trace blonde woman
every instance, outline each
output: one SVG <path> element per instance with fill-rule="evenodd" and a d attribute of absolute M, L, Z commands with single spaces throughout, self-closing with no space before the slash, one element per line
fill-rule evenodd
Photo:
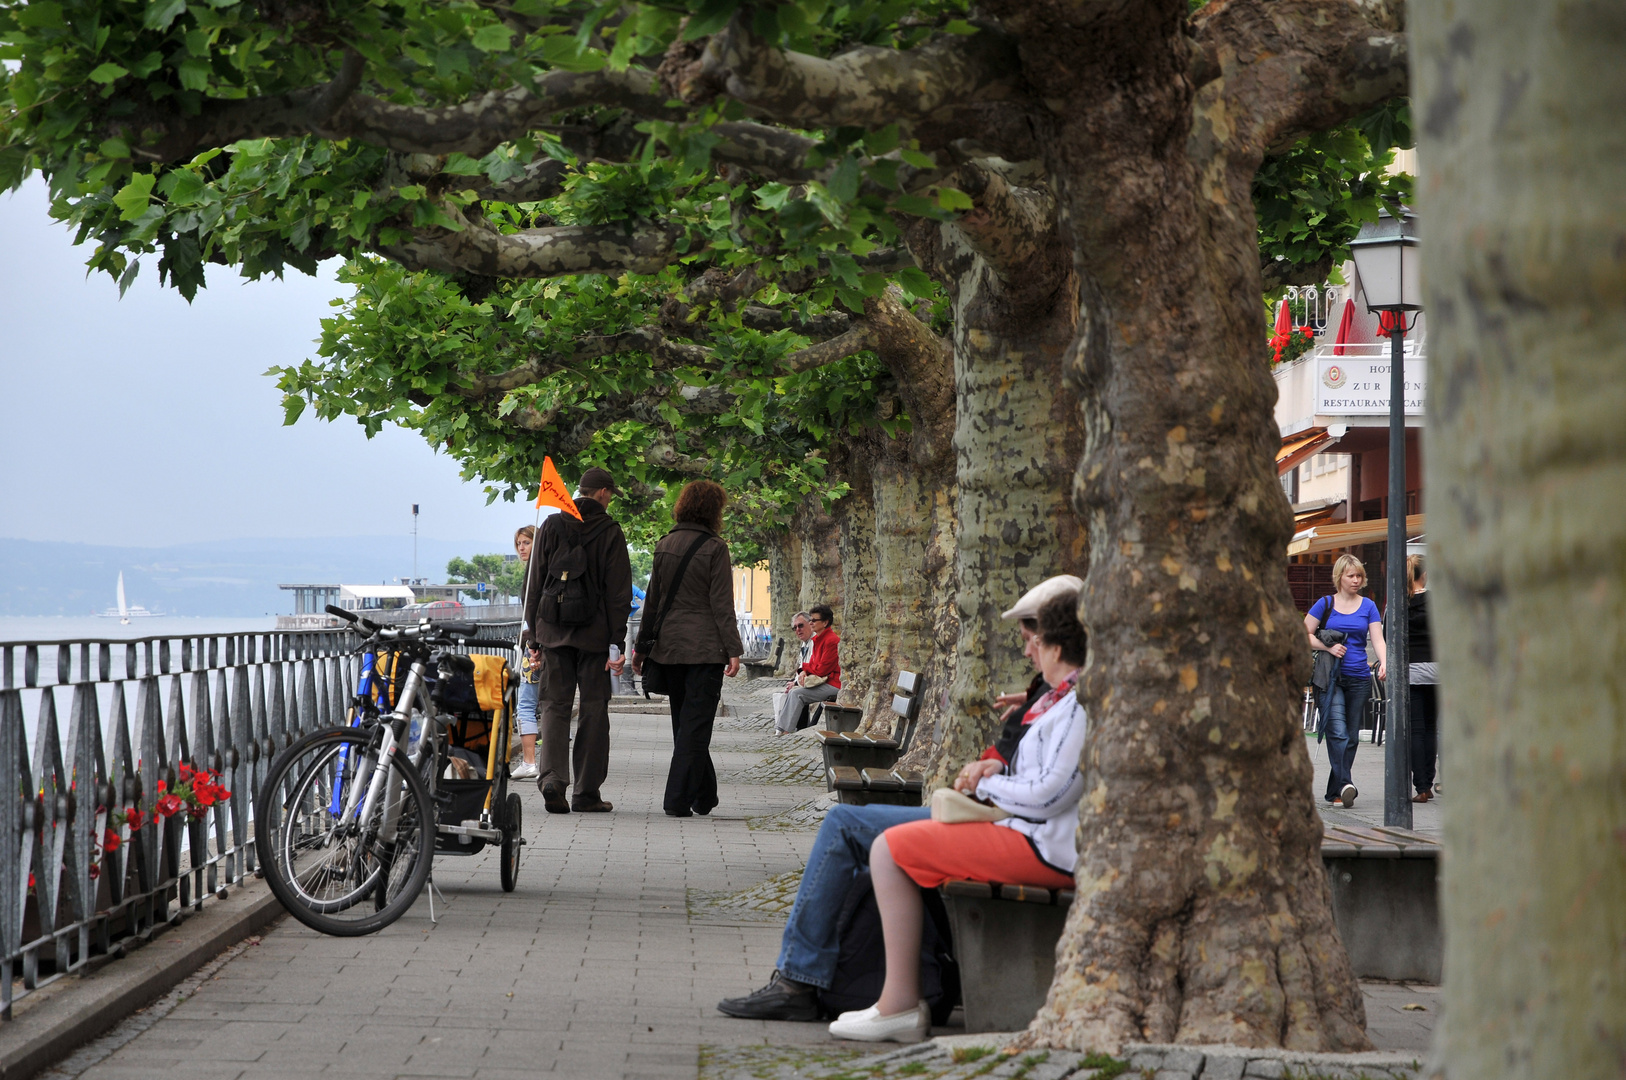
<path fill-rule="evenodd" d="M 1361 595 L 1368 579 L 1363 563 L 1353 555 L 1344 554 L 1334 563 L 1333 578 L 1338 592 L 1314 602 L 1304 621 L 1311 650 L 1329 652 L 1340 659 L 1339 668 L 1321 701 L 1321 714 L 1331 767 L 1325 798 L 1329 804 L 1350 808 L 1359 794 L 1350 776 L 1359 742 L 1360 721 L 1371 693 L 1371 668 L 1375 666 L 1380 680 L 1386 677 L 1386 651 L 1380 615 L 1374 601 Z M 1323 629 L 1343 632 L 1343 640 L 1329 646 L 1317 632 Z"/>

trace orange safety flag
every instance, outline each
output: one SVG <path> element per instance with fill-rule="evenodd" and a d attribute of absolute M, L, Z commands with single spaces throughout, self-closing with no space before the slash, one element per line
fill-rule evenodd
<path fill-rule="evenodd" d="M 552 506 L 581 520 L 581 514 L 570 495 L 569 490 L 549 457 L 545 456 L 541 474 L 539 491 L 535 507 Z"/>

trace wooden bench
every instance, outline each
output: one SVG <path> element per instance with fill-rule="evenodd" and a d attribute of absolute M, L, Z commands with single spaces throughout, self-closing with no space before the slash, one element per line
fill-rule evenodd
<path fill-rule="evenodd" d="M 826 726 L 817 733 L 821 741 L 828 790 L 835 792 L 842 803 L 860 805 L 875 803 L 912 806 L 921 805 L 922 781 L 921 775 L 898 770 L 895 765 L 909 749 L 917 727 L 922 698 L 923 681 L 919 672 L 900 671 L 894 687 L 890 708 L 894 716 L 893 737 L 879 738 L 841 729 L 859 710 L 838 707 L 835 712 L 825 709 Z"/>
<path fill-rule="evenodd" d="M 1331 888 L 1334 919 L 1356 977 L 1439 984 L 1444 953 L 1438 906 L 1439 842 L 1428 836 L 1402 829 L 1353 827 L 1327 824 L 1322 841 L 1322 857 Z M 1055 951 L 1075 892 L 951 879 L 940 888 L 949 917 L 961 979 L 966 1032 L 1011 1031 L 1024 1029 L 1044 1003 L 1054 975 Z"/>

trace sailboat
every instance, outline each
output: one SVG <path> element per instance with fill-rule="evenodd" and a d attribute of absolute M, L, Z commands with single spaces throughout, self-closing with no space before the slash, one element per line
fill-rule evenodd
<path fill-rule="evenodd" d="M 107 609 L 99 613 L 99 617 L 119 618 L 121 625 L 128 625 L 131 618 L 156 617 L 164 613 L 151 611 L 140 605 L 131 606 L 127 604 L 122 571 L 118 575 L 117 588 L 117 607 Z"/>

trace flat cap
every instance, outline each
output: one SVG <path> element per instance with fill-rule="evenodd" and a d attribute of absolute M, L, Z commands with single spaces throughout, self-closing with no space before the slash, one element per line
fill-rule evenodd
<path fill-rule="evenodd" d="M 1013 607 L 1002 614 L 1002 619 L 1036 619 L 1044 604 L 1055 597 L 1070 592 L 1079 592 L 1084 584 L 1081 578 L 1071 575 L 1059 575 L 1045 580 L 1025 593 Z"/>
<path fill-rule="evenodd" d="M 599 467 L 591 467 L 584 472 L 577 489 L 585 494 L 607 489 L 616 494 L 619 490 L 609 471 Z"/>

